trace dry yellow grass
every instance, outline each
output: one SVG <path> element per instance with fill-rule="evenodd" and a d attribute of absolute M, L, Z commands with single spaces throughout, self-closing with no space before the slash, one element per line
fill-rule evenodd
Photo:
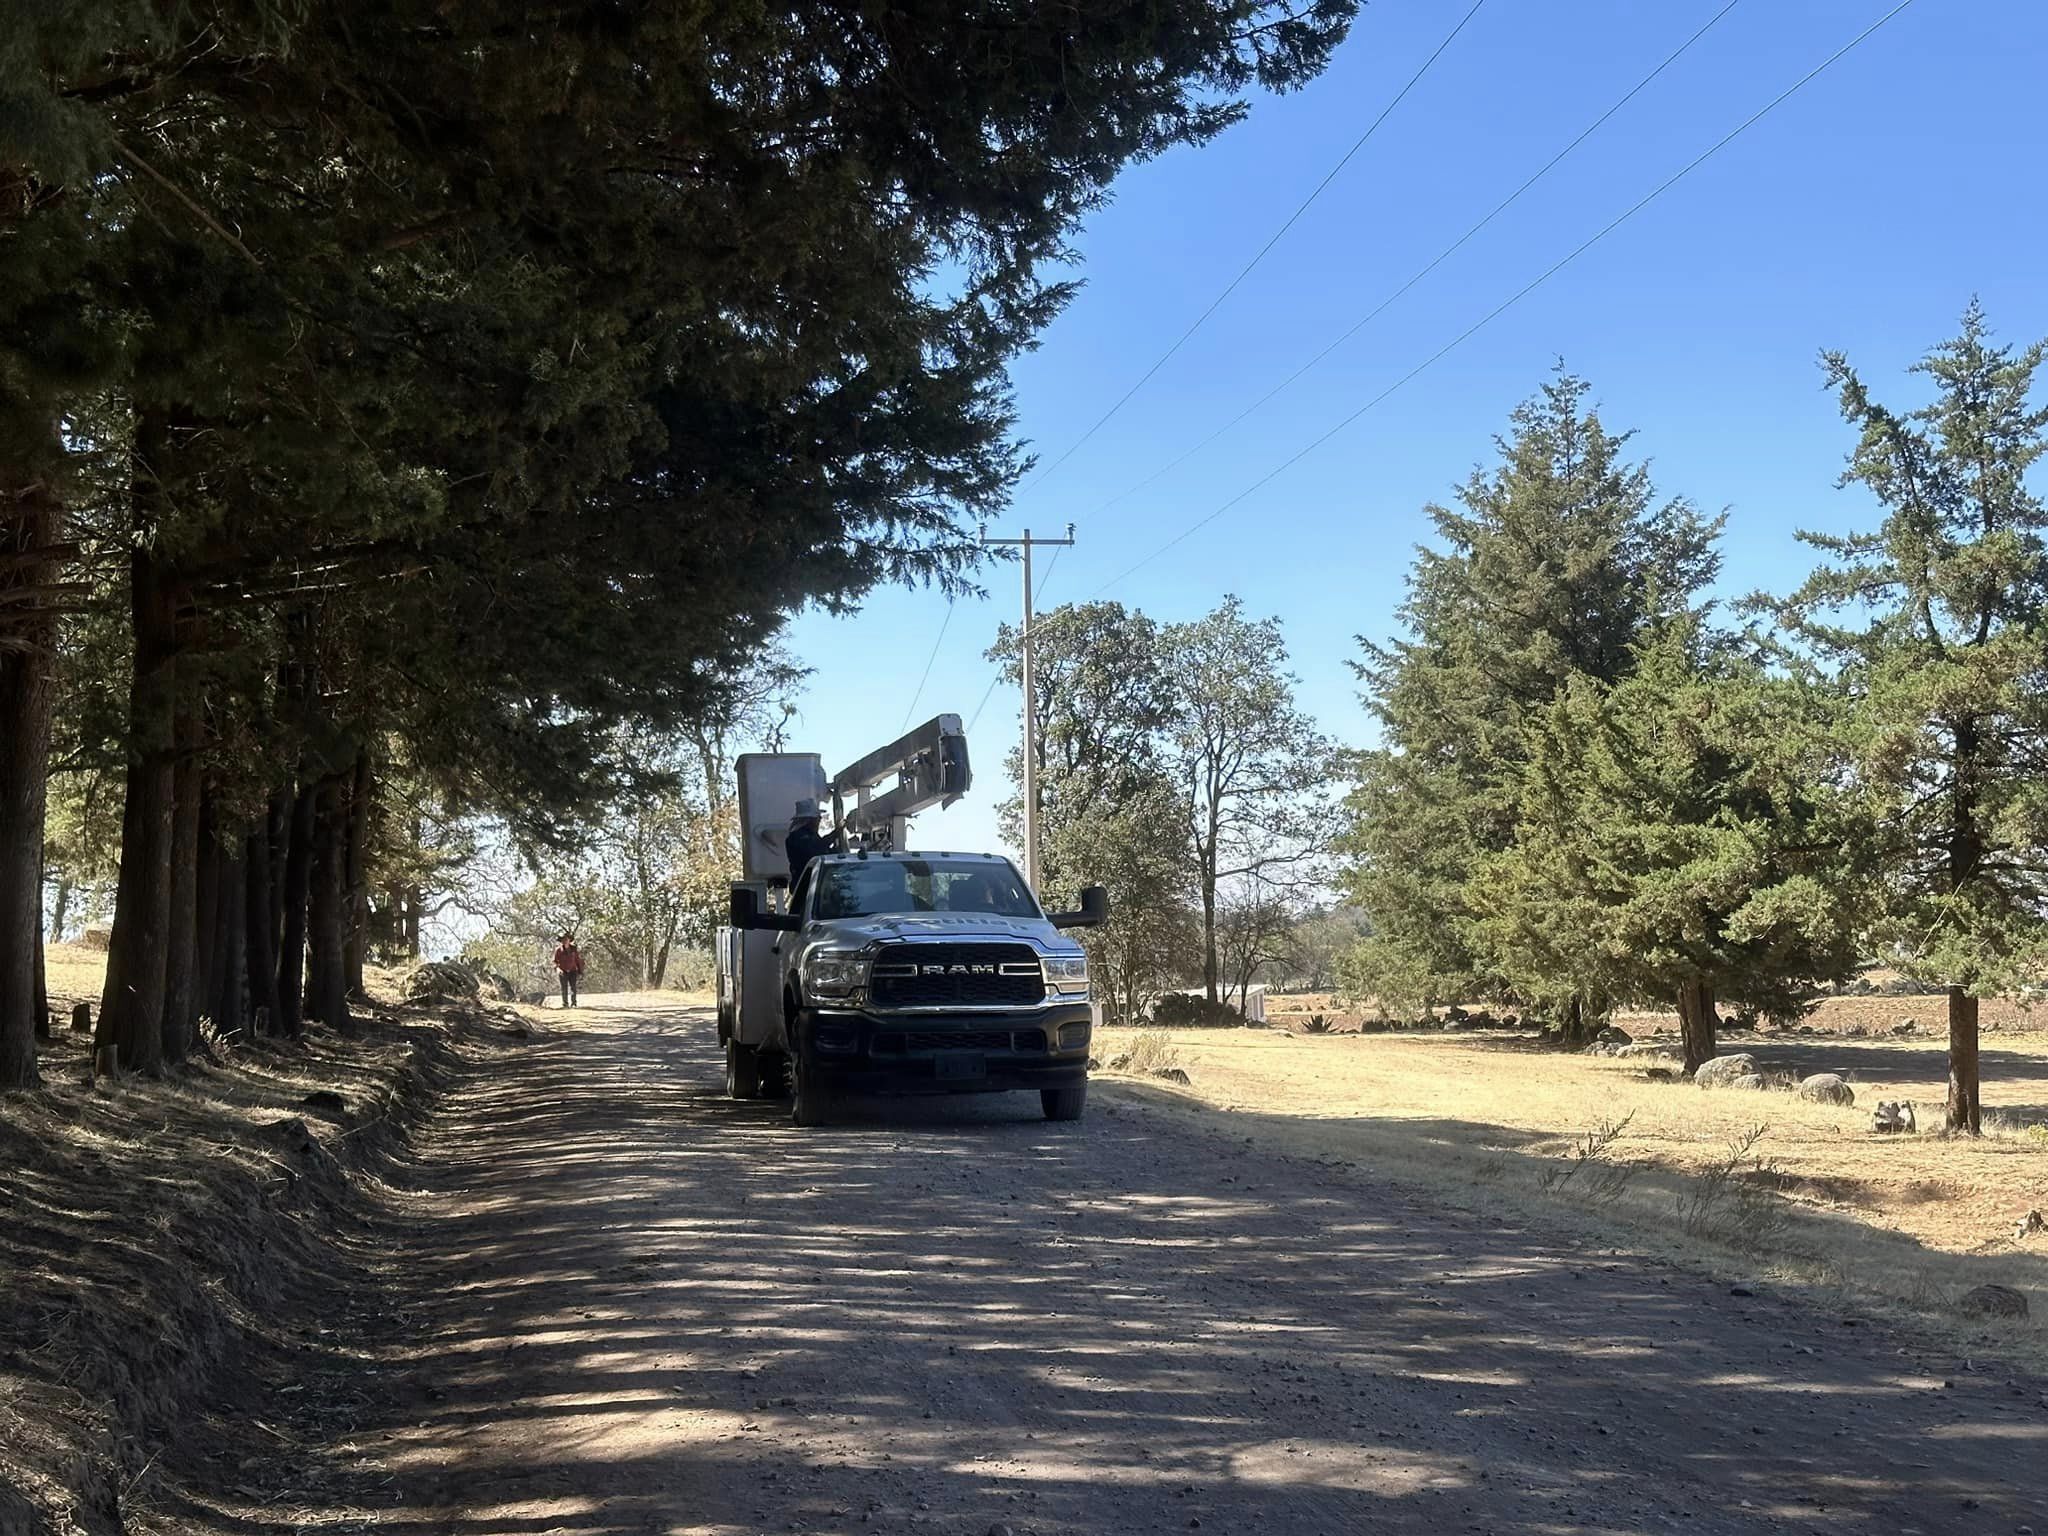
<path fill-rule="evenodd" d="M 2015 1222 L 2031 1209 L 2048 1210 L 2048 1032 L 2001 1031 L 1985 1038 L 1984 1074 L 1994 1132 L 1978 1140 L 1925 1133 L 1940 1120 L 1946 1061 L 1940 1036 L 1893 1040 L 1785 1036 L 1727 1041 L 1722 1049 L 1754 1051 L 1762 1065 L 1799 1072 L 1842 1071 L 1856 1086 L 1857 1108 L 1808 1104 L 1785 1092 L 1755 1093 L 1645 1080 L 1647 1062 L 1559 1053 L 1507 1034 L 1300 1035 L 1280 1029 L 1172 1030 L 1170 1043 L 1193 1080 L 1183 1099 L 1256 1122 L 1260 1132 L 1320 1157 L 1337 1157 L 1412 1183 L 1499 1194 L 1514 1203 L 1545 1197 L 1543 1174 L 1560 1169 L 1584 1132 L 1627 1120 L 1602 1160 L 1637 1170 L 1620 1197 L 1601 1202 L 1600 1220 L 1691 1254 L 1703 1245 L 1679 1217 L 1680 1202 L 1729 1154 L 1729 1144 L 1761 1124 L 1765 1132 L 1732 1189 L 1767 1193 L 1783 1228 L 1749 1233 L 1766 1251 L 1734 1254 L 1745 1234 L 1735 1229 L 1706 1244 L 1751 1272 L 1761 1266 L 1883 1300 L 1941 1309 L 1965 1288 L 1992 1280 L 2029 1291 L 2036 1321 L 2015 1347 L 2048 1360 L 2048 1236 L 2015 1237 Z M 1916 1101 L 1924 1133 L 1905 1137 L 1872 1134 L 1869 1109 L 1878 1099 Z M 1104 1061 L 1128 1047 L 1132 1031 L 1104 1030 L 1095 1051 Z M 1569 1212 L 1586 1215 L 1577 1180 L 1553 1192 Z"/>
<path fill-rule="evenodd" d="M 58 943 L 46 945 L 45 962 L 47 985 L 53 1007 L 68 1015 L 70 1005 L 82 1001 L 92 1002 L 96 1012 L 102 994 L 107 956 L 105 952 L 78 944 Z"/>

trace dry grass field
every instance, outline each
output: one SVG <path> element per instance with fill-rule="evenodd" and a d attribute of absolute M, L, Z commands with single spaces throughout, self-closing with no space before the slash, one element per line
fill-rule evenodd
<path fill-rule="evenodd" d="M 1191 1084 L 1145 1089 L 1148 1096 L 1233 1115 L 1248 1134 L 1285 1141 L 1304 1153 L 1513 1208 L 1544 1201 L 1565 1218 L 1742 1276 L 1766 1276 L 1943 1318 L 1963 1291 L 1987 1281 L 2017 1286 L 2033 1298 L 2033 1323 L 2003 1340 L 2021 1355 L 2048 1362 L 2048 1233 L 2016 1233 L 2029 1210 L 2048 1212 L 2048 1030 L 2016 1012 L 1985 1038 L 1983 1066 L 1991 1132 L 1979 1140 L 1938 1134 L 1946 1061 L 1937 998 L 1840 999 L 1887 1034 L 1733 1034 L 1721 1049 L 1752 1051 L 1766 1071 L 1840 1072 L 1856 1087 L 1856 1108 L 1807 1103 L 1789 1093 L 1718 1090 L 1645 1076 L 1656 1062 L 1560 1053 L 1512 1031 L 1302 1035 L 1283 1014 L 1268 1028 L 1143 1031 L 1151 1065 L 1179 1065 Z M 1916 1101 L 1922 1132 L 1911 1136 L 1873 1134 L 1869 1107 L 1880 1099 Z M 1095 1053 L 1105 1062 L 1132 1048 L 1137 1031 L 1103 1031 Z M 1923 1033 L 1895 1038 L 1889 1028 L 1905 1015 L 1919 1018 Z M 1640 1039 L 1664 1020 L 1623 1020 Z M 1581 1162 L 1589 1134 L 1597 1150 Z"/>

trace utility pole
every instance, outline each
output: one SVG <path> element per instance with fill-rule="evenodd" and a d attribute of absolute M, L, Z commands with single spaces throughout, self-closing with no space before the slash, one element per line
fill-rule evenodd
<path fill-rule="evenodd" d="M 1019 539 L 991 539 L 983 528 L 980 541 L 984 547 L 1019 547 L 1022 551 L 1023 596 L 1021 638 L 1021 662 L 1023 706 L 1023 773 L 1025 877 L 1034 894 L 1039 889 L 1039 851 L 1033 634 L 1032 552 L 1035 547 L 1071 546 L 1075 543 L 1073 523 L 1068 524 L 1065 538 L 1034 537 L 1028 527 Z"/>

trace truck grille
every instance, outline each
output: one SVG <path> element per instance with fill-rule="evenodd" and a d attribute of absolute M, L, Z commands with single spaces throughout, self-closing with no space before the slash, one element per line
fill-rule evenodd
<path fill-rule="evenodd" d="M 1029 945 L 936 943 L 886 946 L 876 954 L 870 976 L 870 1001 L 876 1008 L 1032 1006 L 1045 999 L 1044 971 L 1036 953 Z"/>
<path fill-rule="evenodd" d="M 1013 1031 L 911 1031 L 879 1033 L 874 1037 L 873 1050 L 879 1054 L 907 1054 L 951 1050 L 967 1050 L 981 1052 L 1011 1052 L 1042 1053 L 1046 1050 L 1045 1033 L 1037 1029 Z"/>

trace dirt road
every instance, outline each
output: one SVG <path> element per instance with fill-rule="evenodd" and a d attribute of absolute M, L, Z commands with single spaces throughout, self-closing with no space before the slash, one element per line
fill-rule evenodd
<path fill-rule="evenodd" d="M 452 1106 L 427 1146 L 394 1308 L 363 1328 L 370 1362 L 314 1389 L 352 1405 L 299 1527 L 417 1535 L 933 1531 L 943 1533 L 1326 1532 L 2048 1532 L 2048 1383 L 1909 1353 L 1879 1330 L 1636 1261 L 1599 1257 L 1421 1204 L 1362 1176 L 1260 1151 L 1235 1116 L 1203 1121 L 1100 1092 L 1082 1125 L 1048 1126 L 1025 1096 L 879 1109 L 818 1132 L 792 1131 L 774 1105 L 724 1101 L 709 1018 L 619 998 L 596 1004 Z"/>

